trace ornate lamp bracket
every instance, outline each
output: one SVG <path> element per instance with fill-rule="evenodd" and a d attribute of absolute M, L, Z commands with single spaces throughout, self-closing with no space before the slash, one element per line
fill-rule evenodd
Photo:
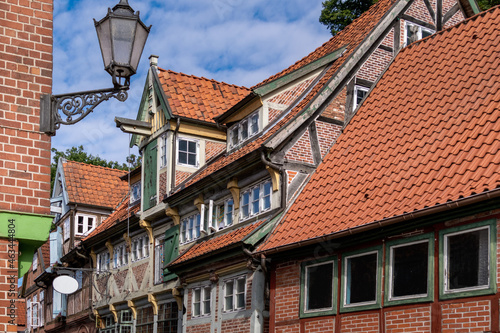
<path fill-rule="evenodd" d="M 57 95 L 46 94 L 41 96 L 40 113 L 40 131 L 52 136 L 56 135 L 56 130 L 60 128 L 61 124 L 66 125 L 75 124 L 84 118 L 90 113 L 102 102 L 110 99 L 115 98 L 121 102 L 123 102 L 127 99 L 129 86 L 118 86 L 113 88 L 72 93 Z"/>

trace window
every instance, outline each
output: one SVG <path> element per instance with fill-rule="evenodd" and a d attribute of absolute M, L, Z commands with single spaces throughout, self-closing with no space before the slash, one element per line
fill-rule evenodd
<path fill-rule="evenodd" d="M 201 214 L 198 213 L 183 219 L 181 223 L 181 242 L 184 243 L 195 240 L 200 237 L 202 224 L 201 221 Z"/>
<path fill-rule="evenodd" d="M 225 281 L 224 286 L 224 311 L 234 311 L 238 310 L 245 309 L 246 291 L 246 277 L 239 277 Z"/>
<path fill-rule="evenodd" d="M 360 307 L 369 309 L 378 307 L 380 303 L 380 298 L 378 294 L 380 290 L 380 265 L 379 261 L 380 253 L 380 249 L 367 252 L 348 254 L 344 257 L 343 264 L 342 283 L 343 299 L 342 310 L 350 312 L 350 308 L 356 307 L 356 310 L 360 310 Z"/>
<path fill-rule="evenodd" d="M 129 310 L 124 310 L 120 312 L 120 318 L 119 333 L 131 333 L 132 331 L 133 321 L 132 312 Z"/>
<path fill-rule="evenodd" d="M 408 45 L 416 41 L 431 35 L 435 33 L 433 30 L 425 28 L 416 24 L 408 22 L 405 22 L 406 28 L 405 30 L 406 34 L 406 45 Z"/>
<path fill-rule="evenodd" d="M 167 136 L 166 134 L 161 137 L 160 142 L 161 147 L 160 154 L 160 167 L 162 168 L 167 166 Z"/>
<path fill-rule="evenodd" d="M 242 220 L 258 214 L 265 211 L 269 210 L 271 207 L 271 181 L 267 181 L 257 185 L 244 191 L 241 196 L 241 214 Z"/>
<path fill-rule="evenodd" d="M 492 248 L 496 248 L 496 230 L 494 222 L 488 221 L 488 223 L 476 224 L 477 227 L 466 226 L 447 230 L 440 231 L 440 239 L 443 251 L 442 254 L 441 273 L 443 277 L 441 288 L 441 298 L 448 298 L 467 295 L 481 295 L 491 293 L 496 291 L 495 280 L 495 262 Z"/>
<path fill-rule="evenodd" d="M 132 262 L 134 262 L 149 257 L 149 237 L 146 235 L 135 238 L 135 239 L 132 240 Z"/>
<path fill-rule="evenodd" d="M 102 333 L 115 333 L 115 326 L 114 319 L 113 315 L 107 315 L 109 316 L 104 316 L 102 319 L 104 326 L 105 327 L 98 332 Z"/>
<path fill-rule="evenodd" d="M 354 89 L 353 110 L 357 110 L 356 109 L 366 96 L 368 94 L 369 88 L 364 87 L 362 86 L 356 85 L 354 88 Z"/>
<path fill-rule="evenodd" d="M 31 305 L 32 307 L 32 327 L 39 327 L 39 323 L 38 312 L 39 307 L 38 298 L 36 294 L 33 297 L 33 301 Z"/>
<path fill-rule="evenodd" d="M 301 298 L 300 311 L 301 317 L 315 316 L 320 315 L 335 314 L 335 294 L 336 278 L 335 274 L 336 260 L 330 260 L 321 262 L 305 263 L 302 265 L 301 276 Z"/>
<path fill-rule="evenodd" d="M 32 270 L 33 272 L 37 270 L 38 266 L 38 252 L 36 249 L 35 252 L 33 256 L 32 266 Z"/>
<path fill-rule="evenodd" d="M 178 249 L 179 245 L 179 226 L 173 226 L 167 230 L 165 234 L 164 247 L 164 264 L 169 263 L 173 261 L 177 257 L 179 253 Z M 166 267 L 163 271 L 163 281 L 167 281 L 177 277 L 176 275 L 168 270 Z"/>
<path fill-rule="evenodd" d="M 97 254 L 97 272 L 104 272 L 109 270 L 110 268 L 110 255 L 108 250 L 104 251 L 104 252 Z"/>
<path fill-rule="evenodd" d="M 169 302 L 167 303 L 159 304 L 157 324 L 157 333 L 177 333 L 178 327 L 177 322 L 178 324 L 178 317 L 179 313 L 177 303 L 175 302 Z"/>
<path fill-rule="evenodd" d="M 116 246 L 115 246 L 113 252 L 114 250 L 113 259 L 113 266 L 115 269 L 123 266 L 128 265 L 128 254 L 125 243 L 120 245 Z"/>
<path fill-rule="evenodd" d="M 220 230 L 227 227 L 232 225 L 233 223 L 234 204 L 233 199 L 229 199 L 216 206 L 215 215 L 214 219 L 217 230 Z"/>
<path fill-rule="evenodd" d="M 163 281 L 163 277 L 164 255 L 164 237 L 160 237 L 155 239 L 155 264 L 154 283 L 157 284 L 161 284 Z"/>
<path fill-rule="evenodd" d="M 63 225 L 64 241 L 65 241 L 70 238 L 70 221 L 68 217 L 64 222 Z"/>
<path fill-rule="evenodd" d="M 85 235 L 87 234 L 94 229 L 96 220 L 96 217 L 94 216 L 78 214 L 75 218 L 76 220 L 76 235 Z"/>
<path fill-rule="evenodd" d="M 31 331 L 32 321 L 31 303 L 31 299 L 29 298 L 27 299 L 26 300 L 26 309 L 27 327 L 30 332 Z"/>
<path fill-rule="evenodd" d="M 40 297 L 40 301 L 39 318 L 39 324 L 40 326 L 44 326 L 44 306 L 45 308 L 44 299 L 44 290 L 41 290 L 39 295 Z"/>
<path fill-rule="evenodd" d="M 149 307 L 145 307 L 138 309 L 137 314 L 136 329 L 135 333 L 153 333 L 154 319 L 153 309 L 152 306 L 147 306 Z"/>
<path fill-rule="evenodd" d="M 210 315 L 211 311 L 211 289 L 208 285 L 203 287 L 193 288 L 192 291 L 192 316 L 197 317 Z"/>
<path fill-rule="evenodd" d="M 259 113 L 258 111 L 248 116 L 234 125 L 229 129 L 230 144 L 230 148 L 233 148 L 237 146 L 258 133 L 260 125 L 259 122 Z"/>
<path fill-rule="evenodd" d="M 386 262 L 386 304 L 392 304 L 407 303 L 421 301 L 428 301 L 432 300 L 433 244 L 433 234 L 427 234 L 407 239 L 398 240 L 387 243 Z"/>
<path fill-rule="evenodd" d="M 141 183 L 140 181 L 131 185 L 131 194 L 130 203 L 132 204 L 140 200 L 141 196 Z"/>
<path fill-rule="evenodd" d="M 197 140 L 188 139 L 182 138 L 178 138 L 178 148 L 177 163 L 180 165 L 184 165 L 198 167 L 198 152 L 197 154 L 199 144 Z"/>

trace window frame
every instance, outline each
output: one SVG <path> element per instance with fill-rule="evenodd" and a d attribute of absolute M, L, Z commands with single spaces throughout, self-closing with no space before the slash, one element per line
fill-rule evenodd
<path fill-rule="evenodd" d="M 154 259 L 154 274 L 153 285 L 163 284 L 163 273 L 164 271 L 163 266 L 165 262 L 165 247 L 164 249 L 165 241 L 165 234 L 162 235 L 155 238 Z"/>
<path fill-rule="evenodd" d="M 40 290 L 39 297 L 39 302 L 40 306 L 38 312 L 39 310 L 39 327 L 43 327 L 45 323 L 44 312 L 44 305 L 45 297 L 44 290 Z"/>
<path fill-rule="evenodd" d="M 210 316 L 212 312 L 212 287 L 209 285 L 203 285 L 191 288 L 191 318 L 201 318 Z M 205 303 L 208 301 L 210 305 L 210 311 L 208 312 L 205 311 Z M 196 303 L 199 303 L 199 312 L 197 315 L 195 309 Z M 199 291 L 199 300 L 200 301 L 196 302 L 195 294 Z M 206 298 L 208 294 L 208 299 Z"/>
<path fill-rule="evenodd" d="M 273 192 L 272 187 L 272 180 L 268 179 L 247 187 L 240 193 L 240 221 L 244 221 L 253 217 L 271 210 L 272 208 L 272 196 Z M 265 208 L 264 205 L 264 200 L 267 196 L 265 194 L 265 187 L 268 183 L 270 188 L 269 197 L 269 207 Z M 258 203 L 259 211 L 257 212 L 254 211 L 254 204 L 256 201 L 254 197 L 255 191 L 257 189 L 259 190 L 259 194 Z M 248 203 L 246 204 L 244 198 L 247 194 L 249 196 Z M 245 217 L 244 208 L 246 206 L 248 210 L 248 215 Z"/>
<path fill-rule="evenodd" d="M 178 137 L 177 139 L 176 152 L 176 161 L 177 165 L 194 168 L 198 168 L 200 164 L 199 162 L 200 150 L 200 143 L 199 139 L 188 138 L 184 137 Z M 181 163 L 179 158 L 180 148 L 180 141 L 186 141 L 188 146 L 189 146 L 189 142 L 191 142 L 195 143 L 196 150 L 195 155 L 195 165 L 189 164 L 189 158 L 187 158 L 187 163 Z M 189 147 L 186 152 L 188 155 L 193 153 L 189 153 Z"/>
<path fill-rule="evenodd" d="M 131 185 L 130 192 L 130 203 L 133 204 L 141 200 L 141 181 L 138 181 Z"/>
<path fill-rule="evenodd" d="M 127 309 L 120 311 L 119 324 L 119 332 L 122 333 L 130 333 L 133 331 L 134 325 L 134 320 L 133 315 L 131 310 Z M 130 320 L 124 320 L 124 315 L 128 314 L 130 315 Z M 130 328 L 130 332 L 122 332 L 122 328 Z"/>
<path fill-rule="evenodd" d="M 424 234 L 407 238 L 390 241 L 386 242 L 385 263 L 385 287 L 384 304 L 390 306 L 394 305 L 407 304 L 432 301 L 434 297 L 434 233 L 426 233 Z M 399 248 L 427 242 L 428 242 L 428 260 L 427 267 L 428 271 L 427 280 L 427 295 L 415 295 L 392 297 L 393 267 L 393 248 Z"/>
<path fill-rule="evenodd" d="M 114 321 L 114 316 L 110 314 L 102 317 L 101 320 L 104 324 L 104 328 L 101 328 L 99 332 L 102 333 L 115 333 L 116 324 Z"/>
<path fill-rule="evenodd" d="M 211 218 L 213 219 L 212 224 L 217 231 L 222 230 L 233 225 L 234 225 L 235 219 L 234 199 L 231 197 L 226 199 L 215 204 L 215 215 Z M 223 209 L 223 215 L 222 220 L 219 224 L 218 219 L 220 215 L 221 206 Z M 232 216 L 231 217 L 231 221 L 228 225 L 228 215 Z M 229 213 L 228 207 L 231 206 L 231 210 Z M 229 202 L 232 202 L 230 206 Z"/>
<path fill-rule="evenodd" d="M 153 307 L 153 305 L 147 305 L 141 307 L 137 309 L 136 321 L 135 326 L 135 332 L 140 332 L 143 330 L 139 328 L 141 328 L 145 326 L 151 327 L 151 331 L 149 329 L 145 330 L 148 332 L 153 332 L 154 328 L 155 318 Z M 144 313 L 143 313 L 146 309 L 150 309 L 151 311 L 152 317 L 152 321 L 147 321 L 148 317 L 146 315 L 146 321 L 144 322 L 141 321 L 144 319 Z"/>
<path fill-rule="evenodd" d="M 494 294 L 497 288 L 496 276 L 497 272 L 496 260 L 497 256 L 497 228 L 495 220 L 490 219 L 476 223 L 445 229 L 439 231 L 439 271 L 440 281 L 439 296 L 442 300 L 475 296 Z M 445 237 L 477 231 L 484 229 L 488 229 L 488 236 L 489 242 L 488 253 L 489 257 L 488 278 L 489 281 L 488 286 L 482 286 L 458 289 L 454 291 L 452 290 L 447 290 L 447 278 L 446 273 L 448 269 L 447 261 L 446 248 L 447 242 Z"/>
<path fill-rule="evenodd" d="M 168 161 L 167 156 L 168 136 L 169 135 L 165 134 L 160 137 L 160 168 L 163 168 L 167 166 Z"/>
<path fill-rule="evenodd" d="M 123 243 L 118 245 L 114 246 L 113 253 L 113 268 L 116 269 L 128 265 L 128 255 L 127 248 L 125 243 Z"/>
<path fill-rule="evenodd" d="M 358 107 L 366 98 L 370 90 L 370 88 L 357 84 L 355 86 L 354 84 L 353 95 L 353 101 L 352 103 L 353 107 L 353 111 L 355 111 Z M 366 93 L 359 103 L 358 103 L 357 99 L 357 95 L 358 91 L 362 91 Z"/>
<path fill-rule="evenodd" d="M 238 276 L 232 277 L 224 280 L 223 282 L 222 295 L 222 299 L 221 297 L 223 303 L 222 308 L 222 313 L 230 313 L 235 312 L 242 311 L 246 310 L 247 286 L 247 279 L 246 275 L 240 275 Z M 244 303 L 245 303 L 243 307 L 237 307 L 237 300 L 238 296 L 237 289 L 237 282 L 242 280 L 244 281 L 244 293 L 243 291 Z M 229 295 L 232 297 L 232 307 L 229 309 L 226 308 L 226 297 Z M 227 295 L 227 284 L 231 282 L 233 283 L 232 293 Z"/>
<path fill-rule="evenodd" d="M 149 258 L 150 254 L 149 247 L 149 236 L 147 235 L 140 235 L 132 239 L 131 246 L 132 244 L 131 256 L 132 262 L 136 262 L 144 259 Z M 140 252 L 140 256 L 138 256 L 139 251 Z"/>
<path fill-rule="evenodd" d="M 66 218 L 62 224 L 63 224 L 63 242 L 69 239 L 70 237 L 70 219 L 68 218 Z"/>
<path fill-rule="evenodd" d="M 417 30 L 418 37 L 417 41 L 422 39 L 422 31 L 424 30 L 429 33 L 430 33 L 430 35 L 437 33 L 431 29 L 424 27 L 416 23 L 406 20 L 405 19 L 404 32 L 404 48 L 412 43 L 408 43 L 408 26 L 410 25 L 418 27 L 418 32 Z"/>
<path fill-rule="evenodd" d="M 32 271 L 35 272 L 37 270 L 38 266 L 38 250 L 35 250 L 33 257 L 32 264 Z"/>
<path fill-rule="evenodd" d="M 261 117 L 260 112 L 262 108 L 259 108 L 230 127 L 228 129 L 227 136 L 229 139 L 228 141 L 229 149 L 231 149 L 239 147 L 248 140 L 257 135 L 261 130 Z M 257 129 L 258 130 L 254 131 L 252 124 L 254 124 L 253 120 L 256 115 L 257 117 Z M 246 132 L 247 136 L 243 138 L 243 128 L 246 127 Z M 234 141 L 236 137 L 236 142 Z M 234 134 L 237 133 L 237 135 Z"/>
<path fill-rule="evenodd" d="M 108 250 L 104 250 L 104 251 L 98 253 L 96 257 L 96 263 L 97 273 L 100 274 L 98 273 L 108 272 L 111 268 L 111 263 L 110 254 Z M 104 263 L 105 267 L 102 267 Z"/>
<path fill-rule="evenodd" d="M 202 234 L 201 231 L 205 229 L 203 229 L 203 218 L 201 212 L 195 212 L 181 219 L 180 227 L 180 243 L 183 244 L 189 243 L 201 238 Z M 195 229 L 199 226 L 199 230 Z M 195 235 L 198 231 L 198 236 Z"/>
<path fill-rule="evenodd" d="M 95 215 L 85 214 L 81 213 L 77 213 L 75 216 L 75 222 L 74 220 L 75 228 L 75 235 L 78 236 L 83 236 L 87 235 L 95 229 L 97 225 L 97 218 L 99 218 Z M 79 217 L 83 217 L 83 231 L 82 233 L 78 232 L 79 218 Z M 88 221 L 89 217 L 93 219 L 92 224 L 92 226 L 89 230 L 88 225 Z M 86 230 L 85 226 L 87 226 Z"/>
<path fill-rule="evenodd" d="M 377 309 L 381 307 L 382 267 L 382 245 L 377 246 L 355 251 L 347 252 L 342 255 L 341 294 L 340 312 L 347 312 L 360 311 L 372 309 Z M 377 256 L 376 270 L 375 295 L 375 300 L 371 301 L 349 304 L 346 303 L 347 281 L 347 259 L 359 257 L 366 255 L 370 255 L 375 253 Z"/>
<path fill-rule="evenodd" d="M 301 263 L 300 282 L 300 301 L 299 308 L 300 318 L 304 318 L 321 316 L 332 315 L 336 314 L 337 310 L 337 303 L 338 281 L 338 256 L 331 256 L 333 257 L 324 258 L 317 260 L 303 262 Z M 308 295 L 307 284 L 307 268 L 322 265 L 327 264 L 329 263 L 333 264 L 332 284 L 332 307 L 330 308 L 307 310 L 306 305 Z"/>
<path fill-rule="evenodd" d="M 166 301 L 168 302 L 158 303 L 158 314 L 156 322 L 157 322 L 157 329 L 159 333 L 161 328 L 161 325 L 169 326 L 170 331 L 177 333 L 179 320 L 178 322 L 179 311 L 178 307 L 177 302 L 173 301 Z M 173 314 L 175 313 L 175 316 L 170 316 L 172 317 L 166 318 L 167 312 Z M 170 307 L 170 310 L 166 311 L 166 306 Z M 174 325 L 175 330 L 172 329 Z"/>

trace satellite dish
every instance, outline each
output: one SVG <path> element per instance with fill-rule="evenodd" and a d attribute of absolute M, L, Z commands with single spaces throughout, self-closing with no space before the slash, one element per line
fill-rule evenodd
<path fill-rule="evenodd" d="M 79 285 L 78 281 L 74 278 L 70 276 L 66 275 L 60 275 L 53 280 L 53 288 L 58 292 L 62 294 L 67 294 L 65 295 L 71 294 L 77 291 Z"/>

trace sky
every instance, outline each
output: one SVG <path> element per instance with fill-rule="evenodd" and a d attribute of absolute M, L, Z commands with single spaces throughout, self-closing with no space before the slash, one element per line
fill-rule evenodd
<path fill-rule="evenodd" d="M 61 126 L 52 140 L 52 147 L 60 151 L 82 144 L 87 152 L 107 160 L 123 163 L 129 154 L 138 154 L 137 148 L 129 149 L 129 135 L 122 132 L 115 126 L 114 117 L 136 118 L 149 64 L 148 58 L 152 54 L 159 56 L 158 67 L 191 75 L 200 76 L 228 83 L 250 87 L 291 65 L 331 38 L 327 28 L 319 23 L 318 19 L 321 11 L 321 0 L 161 0 L 129 0 L 130 7 L 140 12 L 141 21 L 152 26 L 136 75 L 132 76 L 128 99 L 124 103 L 113 99 L 102 103 L 87 117 L 75 125 Z M 111 77 L 105 72 L 93 19 L 99 20 L 106 15 L 108 7 L 113 7 L 120 0 L 54 0 L 54 44 L 53 95 L 112 87 Z"/>

